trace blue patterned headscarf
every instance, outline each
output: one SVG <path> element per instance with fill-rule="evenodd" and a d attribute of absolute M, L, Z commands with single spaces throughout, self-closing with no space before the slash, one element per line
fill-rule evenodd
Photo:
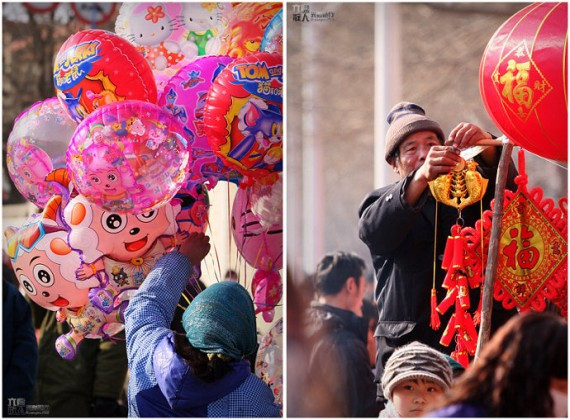
<path fill-rule="evenodd" d="M 241 359 L 253 353 L 257 347 L 256 322 L 253 301 L 245 288 L 237 283 L 229 281 L 225 281 L 213 284 L 197 295 L 185 311 L 182 318 L 182 324 L 191 345 L 195 348 L 210 355 L 221 354 L 236 359 Z"/>

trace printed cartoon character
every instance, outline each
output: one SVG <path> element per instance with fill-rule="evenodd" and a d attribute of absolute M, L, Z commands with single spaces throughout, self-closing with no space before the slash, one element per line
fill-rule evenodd
<path fill-rule="evenodd" d="M 246 136 L 228 153 L 228 157 L 240 162 L 247 168 L 265 168 L 270 165 L 274 165 L 280 161 L 282 155 L 279 152 L 282 146 L 282 116 L 278 107 L 271 104 L 267 105 L 263 100 L 256 98 L 252 98 L 240 109 L 238 128 Z M 273 149 L 271 153 L 266 153 L 271 149 Z"/>
<path fill-rule="evenodd" d="M 184 45 L 183 50 L 186 57 L 191 59 L 202 56 L 219 54 L 221 46 L 221 42 L 218 36 L 222 19 L 221 5 L 214 3 L 184 3 L 183 18 L 184 25 L 188 32 L 184 37 L 188 42 Z"/>
<path fill-rule="evenodd" d="M 110 286 L 115 289 L 115 293 L 103 292 L 96 296 L 91 296 L 91 302 L 105 312 L 106 308 L 101 300 L 111 298 L 115 307 L 120 302 L 128 301 L 130 297 L 142 283 L 144 279 L 157 260 L 176 245 L 177 226 L 176 216 L 180 210 L 180 204 L 175 200 L 155 210 L 141 214 L 123 214 L 108 212 L 87 200 L 83 195 L 78 195 L 65 207 L 64 220 L 70 228 L 69 241 L 72 248 L 80 252 L 83 263 L 76 272 L 79 279 L 85 280 L 101 274 L 103 286 Z M 188 235 L 180 233 L 177 238 L 181 240 Z"/>
<path fill-rule="evenodd" d="M 190 233 L 195 232 L 202 233 L 206 231 L 208 224 L 208 219 L 209 199 L 207 191 L 202 185 L 197 185 L 195 188 L 195 196 L 188 194 L 180 194 L 175 197 L 180 198 L 182 207 L 176 219 L 180 231 Z"/>
<path fill-rule="evenodd" d="M 140 119 L 135 116 L 131 116 L 126 122 L 126 129 L 129 134 L 136 136 L 140 136 L 144 135 L 146 130 L 144 125 Z"/>
<path fill-rule="evenodd" d="M 67 321 L 72 328 L 70 332 L 59 337 L 56 341 L 56 349 L 63 358 L 70 360 L 74 358 L 78 346 L 84 338 L 106 338 L 112 330 L 116 333 L 124 327 L 120 324 L 124 321 L 123 313 L 126 305 L 115 308 L 107 314 L 92 306 L 89 302 L 90 289 L 99 287 L 99 280 L 95 277 L 82 282 L 77 279 L 75 273 L 81 263 L 79 254 L 70 248 L 67 242 L 68 233 L 61 222 L 57 221 L 56 214 L 59 210 L 62 200 L 60 196 L 54 196 L 48 203 L 42 215 L 34 215 L 21 229 L 9 228 L 3 233 L 7 239 L 7 253 L 11 259 L 13 269 L 20 284 L 32 300 L 40 306 L 52 311 L 57 311 L 57 318 L 59 322 Z"/>
<path fill-rule="evenodd" d="M 166 12 L 165 4 L 157 3 L 143 3 L 135 8 L 130 19 L 130 25 L 131 33 L 126 37 L 132 42 L 140 46 L 145 57 L 154 70 L 162 71 L 174 65 L 184 59 L 184 55 L 180 53 L 180 45 L 169 38 L 177 28 L 177 24 L 175 20 L 170 19 Z"/>
<path fill-rule="evenodd" d="M 243 3 L 232 8 L 231 30 L 229 34 L 227 43 L 228 47 L 227 55 L 234 58 L 239 58 L 259 51 L 265 30 L 273 17 L 282 6 L 277 3 Z"/>
<path fill-rule="evenodd" d="M 78 91 L 76 98 L 71 92 L 62 92 L 57 89 L 57 96 L 61 103 L 65 105 L 66 108 L 69 112 L 73 120 L 78 123 L 80 122 L 89 114 L 85 108 L 80 103 L 82 92 L 82 87 Z"/>
<path fill-rule="evenodd" d="M 142 193 L 143 187 L 137 184 L 132 169 L 125 161 L 123 154 L 118 146 L 98 143 L 99 144 L 93 144 L 86 148 L 83 153 L 83 162 L 85 166 L 85 186 L 88 191 L 89 196 L 101 203 L 100 205 L 105 208 L 115 211 L 122 210 L 128 211 L 134 207 L 131 194 Z"/>
<path fill-rule="evenodd" d="M 52 171 L 53 167 L 51 159 L 45 151 L 30 143 L 25 138 L 18 143 L 10 146 L 7 156 L 7 166 L 10 174 L 17 188 L 27 200 L 42 207 L 48 201 L 53 190 L 49 186 L 44 180 L 47 174 Z"/>
<path fill-rule="evenodd" d="M 97 83 L 92 88 L 96 89 L 96 91 L 88 90 L 84 93 L 87 99 L 91 100 L 93 109 L 101 108 L 99 107 L 125 99 L 125 97 L 116 94 L 116 85 L 104 74 L 103 69 L 93 76 L 88 75 L 84 76 L 86 80 L 90 80 Z"/>

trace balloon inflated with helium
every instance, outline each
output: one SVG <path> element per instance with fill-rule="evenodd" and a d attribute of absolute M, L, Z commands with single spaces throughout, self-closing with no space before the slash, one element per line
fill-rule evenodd
<path fill-rule="evenodd" d="M 568 141 L 567 96 L 567 48 L 568 4 L 563 3 L 535 3 L 526 7 L 507 20 L 495 33 L 489 42 L 483 55 L 480 70 L 480 92 L 487 111 L 495 123 L 508 138 L 526 150 L 546 158 L 567 162 Z"/>
<path fill-rule="evenodd" d="M 207 96 L 204 114 L 204 123 L 208 140 L 213 151 L 229 166 L 236 169 L 244 175 L 254 178 L 260 178 L 282 170 L 282 117 L 283 75 L 282 56 L 277 53 L 258 53 L 243 57 L 234 61 L 223 70 L 213 83 Z"/>
<path fill-rule="evenodd" d="M 204 233 L 208 226 L 209 216 L 208 214 L 210 205 L 209 196 L 207 190 L 203 185 L 199 185 L 194 196 L 189 193 L 179 191 L 176 198 L 181 200 L 181 209 L 176 217 L 176 221 L 180 232 L 195 233 Z"/>
<path fill-rule="evenodd" d="M 65 168 L 65 155 L 66 151 L 77 125 L 65 112 L 58 100 L 54 97 L 41 102 L 37 102 L 19 115 L 16 119 L 12 130 L 8 138 L 6 162 L 9 174 L 19 192 L 28 200 L 40 208 L 43 208 L 49 199 L 59 192 L 56 188 L 45 180 L 47 174 L 56 169 Z"/>
<path fill-rule="evenodd" d="M 192 148 L 192 155 L 188 181 L 193 181 L 197 184 L 208 180 L 210 190 L 214 187 L 219 179 L 224 179 L 227 175 L 223 170 L 229 170 L 213 152 L 207 138 L 204 123 L 204 110 L 209 89 L 216 78 L 233 59 L 227 56 L 206 56 L 198 59 L 185 66 L 173 77 L 167 83 L 162 94 L 159 98 L 158 105 L 178 119 L 184 125 L 186 134 Z M 217 169 L 221 172 L 213 172 Z"/>
<path fill-rule="evenodd" d="M 77 33 L 68 38 L 61 47 L 56 57 L 54 65 L 53 78 L 58 98 L 73 120 L 79 122 L 96 109 L 111 103 L 126 100 L 139 100 L 147 102 L 156 103 L 157 97 L 157 91 L 151 67 L 142 55 L 134 46 L 124 39 L 110 32 L 101 30 L 85 30 Z"/>
<path fill-rule="evenodd" d="M 125 327 L 122 323 L 124 307 L 116 308 L 106 313 L 92 306 L 89 301 L 91 291 L 99 286 L 99 281 L 95 276 L 82 282 L 76 278 L 76 271 L 81 265 L 80 254 L 70 246 L 67 241 L 68 231 L 57 215 L 62 202 L 61 196 L 54 196 L 48 202 L 42 214 L 33 215 L 20 229 L 8 228 L 4 234 L 7 240 L 7 252 L 21 287 L 35 304 L 52 311 L 57 311 L 57 318 L 60 322 L 67 321 L 71 328 L 69 332 L 58 337 L 55 344 L 56 350 L 63 359 L 72 360 L 76 354 L 77 347 L 84 338 L 103 338 L 117 333 Z"/>
<path fill-rule="evenodd" d="M 265 382 L 272 389 L 276 404 L 282 404 L 283 384 L 283 320 L 281 317 L 271 328 L 267 333 L 262 336 L 256 358 L 255 369 L 255 374 Z"/>
<path fill-rule="evenodd" d="M 111 104 L 96 110 L 79 125 L 72 139 L 67 152 L 67 168 L 73 182 L 79 192 L 92 202 L 109 211 L 118 212 L 144 213 L 163 205 L 172 199 L 182 185 L 187 176 L 188 160 L 190 156 L 190 146 L 184 136 L 183 126 L 176 119 L 156 105 L 139 101 L 124 101 Z"/>
<path fill-rule="evenodd" d="M 260 51 L 267 52 L 277 52 L 281 54 L 283 53 L 283 10 L 279 10 L 279 11 L 271 20 L 265 30 L 264 35 L 262 39 L 260 47 Z"/>
<path fill-rule="evenodd" d="M 282 10 L 282 3 L 237 3 L 232 7 L 229 18 L 229 24 L 225 33 L 222 37 L 225 41 L 225 49 L 222 49 L 222 53 L 230 56 L 236 58 L 255 53 L 260 51 L 260 46 L 266 29 L 272 19 L 278 11 Z"/>
<path fill-rule="evenodd" d="M 250 187 L 246 188 L 239 188 L 235 196 L 232 209 L 232 216 L 231 225 L 233 237 L 238 250 L 248 264 L 257 269 L 270 270 L 273 268 L 278 269 L 282 269 L 283 251 L 283 246 L 282 241 L 283 237 L 282 228 L 282 224 L 276 224 L 266 227 L 261 224 L 259 218 L 250 210 L 252 205 Z"/>

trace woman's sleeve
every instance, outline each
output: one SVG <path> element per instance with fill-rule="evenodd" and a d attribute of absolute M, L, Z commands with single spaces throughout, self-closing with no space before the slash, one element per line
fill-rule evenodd
<path fill-rule="evenodd" d="M 135 386 L 136 392 L 144 390 L 156 385 L 156 380 L 153 367 L 153 353 L 161 339 L 170 332 L 169 327 L 182 292 L 185 287 L 192 272 L 192 265 L 184 255 L 176 251 L 172 251 L 159 259 L 131 300 L 125 312 L 125 326 L 128 362 L 132 380 L 136 381 Z"/>

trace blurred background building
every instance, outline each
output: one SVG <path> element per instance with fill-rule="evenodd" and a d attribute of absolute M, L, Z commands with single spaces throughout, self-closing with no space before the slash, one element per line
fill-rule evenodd
<path fill-rule="evenodd" d="M 529 3 L 289 3 L 287 8 L 287 244 L 289 277 L 298 282 L 312 272 L 323 254 L 336 250 L 355 251 L 368 261 L 372 282 L 371 263 L 368 250 L 358 237 L 358 208 L 365 195 L 374 189 L 394 182 L 397 178 L 384 159 L 384 136 L 388 127 L 386 116 L 393 105 L 403 100 L 422 104 L 429 116 L 439 121 L 446 135 L 461 121 L 472 122 L 497 136 L 501 134 L 486 112 L 479 91 L 479 67 L 484 50 L 492 36 L 502 23 Z M 546 196 L 556 200 L 567 195 L 567 166 L 526 153 L 529 187 L 541 186 Z M 516 163 L 517 146 L 512 155 Z"/>

